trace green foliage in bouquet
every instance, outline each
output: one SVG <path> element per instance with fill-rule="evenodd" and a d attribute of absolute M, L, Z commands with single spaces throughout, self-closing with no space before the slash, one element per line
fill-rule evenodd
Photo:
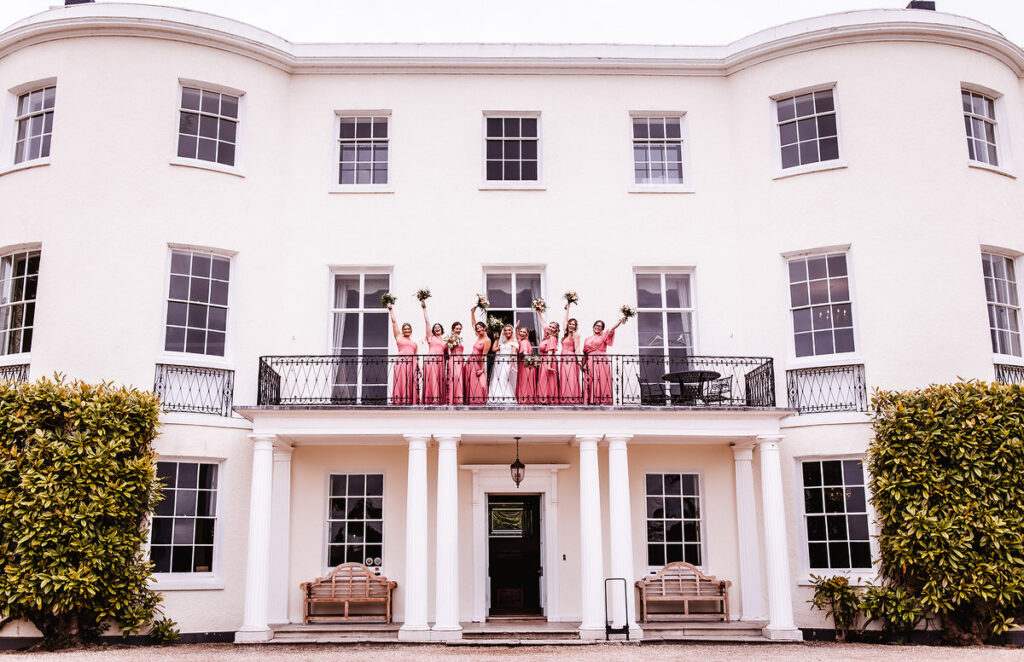
<path fill-rule="evenodd" d="M 431 292 L 429 288 L 418 289 L 415 295 L 418 301 L 423 302 L 432 297 Z"/>
<path fill-rule="evenodd" d="M 386 292 L 381 295 L 380 300 L 382 307 L 386 308 L 390 305 L 394 305 L 397 300 L 396 296 L 389 292 Z"/>

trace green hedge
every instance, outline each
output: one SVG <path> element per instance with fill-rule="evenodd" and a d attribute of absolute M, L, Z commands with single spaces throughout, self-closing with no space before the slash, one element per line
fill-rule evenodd
<path fill-rule="evenodd" d="M 112 620 L 127 633 L 135 633 L 152 621 L 161 597 L 146 586 L 151 568 L 143 549 L 148 537 L 148 518 L 160 496 L 155 481 L 155 455 L 151 445 L 158 425 L 159 403 L 153 394 L 114 386 L 67 382 L 59 377 L 28 384 L 0 383 L 0 560 L 0 619 L 28 619 L 43 633 L 45 647 L 58 647 L 94 641 Z"/>

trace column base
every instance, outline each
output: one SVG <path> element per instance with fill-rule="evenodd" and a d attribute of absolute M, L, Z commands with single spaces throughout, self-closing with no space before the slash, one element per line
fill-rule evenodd
<path fill-rule="evenodd" d="M 256 629 L 243 629 L 235 632 L 234 644 L 241 644 L 264 643 L 273 639 L 274 633 L 270 628 Z"/>
<path fill-rule="evenodd" d="M 581 626 L 578 629 L 578 633 L 581 640 L 589 640 L 604 639 L 606 632 L 603 626 Z"/>
<path fill-rule="evenodd" d="M 448 641 L 461 640 L 463 629 L 461 626 L 439 626 L 435 625 L 430 632 L 430 641 Z"/>
<path fill-rule="evenodd" d="M 796 642 L 803 641 L 802 631 L 795 627 L 775 627 L 769 626 L 762 629 L 762 636 L 773 641 L 792 641 Z"/>
<path fill-rule="evenodd" d="M 429 641 L 431 638 L 431 631 L 428 625 L 403 625 L 399 628 L 398 635 L 398 639 L 402 641 Z"/>

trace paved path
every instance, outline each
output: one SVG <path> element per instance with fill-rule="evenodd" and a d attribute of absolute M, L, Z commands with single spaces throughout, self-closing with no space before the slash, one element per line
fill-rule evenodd
<path fill-rule="evenodd" d="M 184 645 L 165 647 L 116 648 L 56 653 L 0 653 L 0 660 L 33 660 L 39 662 L 185 662 L 255 661 L 260 662 L 411 662 L 441 660 L 460 660 L 478 662 L 553 660 L 592 662 L 691 660 L 698 662 L 743 662 L 750 660 L 817 662 L 884 662 L 888 661 L 967 662 L 986 660 L 1019 662 L 1024 659 L 1024 650 L 1017 648 L 960 648 L 909 646 L 844 645 L 812 643 L 788 645 L 753 644 L 749 645 L 609 645 L 558 647 L 522 647 L 512 648 L 466 647 L 454 649 L 441 646 L 408 645 L 280 646 L 239 647 L 229 644 Z"/>

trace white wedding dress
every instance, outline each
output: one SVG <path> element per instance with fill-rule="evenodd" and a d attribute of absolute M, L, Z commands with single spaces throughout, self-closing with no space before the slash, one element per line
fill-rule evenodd
<path fill-rule="evenodd" d="M 515 369 L 518 351 L 518 340 L 509 340 L 501 343 L 496 354 L 488 390 L 488 405 L 515 404 L 515 393 L 517 369 Z"/>

